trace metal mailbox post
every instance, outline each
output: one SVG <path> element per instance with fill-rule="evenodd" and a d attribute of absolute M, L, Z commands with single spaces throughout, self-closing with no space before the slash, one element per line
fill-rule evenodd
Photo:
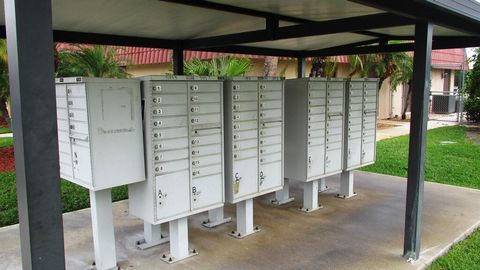
<path fill-rule="evenodd" d="M 145 224 L 145 239 L 140 247 L 145 248 L 166 242 L 161 233 L 160 224 L 169 222 L 170 234 L 170 254 L 162 256 L 164 260 L 171 263 L 198 253 L 188 248 L 188 232 L 187 217 L 194 214 L 222 207 L 224 202 L 223 141 L 223 109 L 222 96 L 223 82 L 215 77 L 159 76 L 141 77 L 144 108 L 144 123 L 147 181 L 129 185 L 130 213 L 144 220 Z"/>
<path fill-rule="evenodd" d="M 346 82 L 346 103 L 345 107 L 346 115 L 345 128 L 346 132 L 345 141 L 345 153 L 344 170 L 341 175 L 340 186 L 340 191 L 337 196 L 341 198 L 349 198 L 356 195 L 353 189 L 353 170 L 374 163 L 376 155 L 376 125 L 378 85 L 378 79 L 351 79 Z"/>
<path fill-rule="evenodd" d="M 286 155 L 285 172 L 286 180 L 291 179 L 304 182 L 304 199 L 302 211 L 309 212 L 319 209 L 317 192 L 326 190 L 325 177 L 342 172 L 343 167 L 344 105 L 344 89 L 345 83 L 343 79 L 310 78 L 299 78 L 297 79 L 286 80 L 285 127 L 285 151 Z M 287 182 L 282 190 L 277 192 L 274 203 L 281 204 L 290 201 Z"/>
<path fill-rule="evenodd" d="M 124 79 L 109 79 L 73 77 L 56 79 L 57 118 L 59 143 L 60 177 L 89 189 L 92 215 L 93 235 L 96 267 L 101 270 L 117 268 L 111 200 L 111 187 L 145 181 L 144 158 L 143 146 L 140 98 L 140 84 L 138 80 Z"/>

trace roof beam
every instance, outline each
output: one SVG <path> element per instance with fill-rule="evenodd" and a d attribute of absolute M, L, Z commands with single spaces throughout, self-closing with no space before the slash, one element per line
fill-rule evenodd
<path fill-rule="evenodd" d="M 279 49 L 268 48 L 249 46 L 233 45 L 227 46 L 217 47 L 209 49 L 199 49 L 199 51 L 224 52 L 225 53 L 245 54 L 260 55 L 277 56 L 284 57 L 300 57 L 305 51 L 299 51 Z"/>
<path fill-rule="evenodd" d="M 298 25 L 279 27 L 274 31 L 273 38 L 270 30 L 260 30 L 210 37 L 182 41 L 185 49 L 202 49 L 225 46 L 228 45 L 248 43 L 295 38 L 319 35 L 333 34 L 338 33 L 359 31 L 367 29 L 400 26 L 413 24 L 413 20 L 386 13 L 368 15 L 327 21 L 307 23 Z"/>
<path fill-rule="evenodd" d="M 428 20 L 435 24 L 459 31 L 476 35 L 480 35 L 480 22 L 469 17 L 463 15 L 456 12 L 425 1 L 413 0 L 396 1 L 374 0 L 348 0 L 351 1 L 379 9 L 409 18 L 419 20 Z"/>
<path fill-rule="evenodd" d="M 279 20 L 297 23 L 308 23 L 313 21 L 305 19 L 284 15 L 267 12 L 246 8 L 239 7 L 231 5 L 212 2 L 207 1 L 203 0 L 160 0 L 160 1 L 191 6 L 196 7 L 210 9 L 220 11 L 233 13 L 250 16 L 266 18 L 273 17 Z"/>

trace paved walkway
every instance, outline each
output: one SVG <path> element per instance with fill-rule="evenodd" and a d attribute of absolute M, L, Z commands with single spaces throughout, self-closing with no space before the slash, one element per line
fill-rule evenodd
<path fill-rule="evenodd" d="M 377 120 L 377 141 L 389 138 L 396 137 L 403 135 L 409 134 L 410 130 L 410 121 L 390 120 Z M 432 118 L 432 116 L 428 122 L 428 129 L 432 129 L 445 126 L 449 126 L 458 125 L 459 123 L 454 121 L 448 117 L 448 119 L 442 118 Z"/>
<path fill-rule="evenodd" d="M 198 249 L 199 255 L 169 266 L 160 260 L 160 256 L 169 250 L 168 244 L 141 251 L 136 249 L 134 243 L 142 236 L 143 225 L 141 221 L 128 215 L 127 200 L 114 204 L 114 216 L 116 236 L 117 257 L 122 269 L 253 269 L 331 269 L 400 270 L 421 269 L 480 224 L 480 191 L 428 182 L 425 183 L 424 214 L 421 259 L 413 264 L 407 263 L 402 257 L 406 183 L 404 178 L 355 171 L 357 196 L 347 200 L 335 198 L 339 180 L 338 176 L 328 178 L 327 182 L 331 189 L 319 195 L 319 201 L 324 205 L 323 209 L 306 214 L 297 210 L 301 205 L 302 190 L 298 182 L 293 182 L 292 191 L 296 201 L 284 206 L 274 207 L 268 205 L 269 195 L 254 199 L 254 222 L 262 227 L 262 231 L 241 240 L 226 235 L 235 225 L 234 206 L 226 205 L 226 214 L 233 217 L 233 222 L 214 229 L 203 228 L 200 224 L 206 217 L 206 212 L 189 218 L 190 247 Z M 89 269 L 94 259 L 89 208 L 64 215 L 65 242 L 67 269 Z M 0 269 L 20 269 L 18 225 L 0 228 Z"/>
<path fill-rule="evenodd" d="M 3 133 L 5 134 L 0 134 L 0 138 L 4 138 L 13 137 L 13 133 Z"/>

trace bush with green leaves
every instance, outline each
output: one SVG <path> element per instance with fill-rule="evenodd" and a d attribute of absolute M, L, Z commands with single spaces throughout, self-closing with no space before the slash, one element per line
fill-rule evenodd
<path fill-rule="evenodd" d="M 465 92 L 469 95 L 465 102 L 464 106 L 468 121 L 480 122 L 480 47 L 475 50 L 476 54 L 472 57 L 472 61 L 474 61 L 473 69 L 469 71 L 466 79 Z"/>
<path fill-rule="evenodd" d="M 466 99 L 464 106 L 465 111 L 467 120 L 470 121 L 478 123 L 480 122 L 480 97 L 470 97 Z"/>
<path fill-rule="evenodd" d="M 198 58 L 194 58 L 184 63 L 184 72 L 186 75 L 209 76 L 228 76 L 226 77 L 242 76 L 250 70 L 251 64 L 250 59 L 246 58 L 239 58 L 227 56 L 222 56 L 211 59 L 210 61 L 203 61 Z"/>

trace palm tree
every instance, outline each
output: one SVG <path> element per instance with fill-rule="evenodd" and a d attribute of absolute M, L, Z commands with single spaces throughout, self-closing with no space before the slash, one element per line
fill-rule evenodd
<path fill-rule="evenodd" d="M 7 47 L 6 40 L 2 39 L 0 42 L 0 115 L 8 120 L 10 117 L 9 113 L 7 109 L 7 103 L 9 99 L 9 85 L 8 66 Z"/>
<path fill-rule="evenodd" d="M 331 56 L 327 57 L 325 56 L 321 56 L 323 57 L 313 57 L 312 60 L 312 65 L 309 77 L 325 77 L 329 78 L 334 77 L 336 76 L 337 66 L 337 60 L 335 56 Z"/>
<path fill-rule="evenodd" d="M 129 77 L 129 74 L 121 67 L 120 62 L 116 56 L 116 51 L 114 47 L 99 45 L 86 46 L 76 45 L 72 45 L 70 48 L 58 51 L 58 59 L 57 76 L 61 77 L 78 76 L 100 77 L 109 78 L 124 78 Z"/>
<path fill-rule="evenodd" d="M 194 58 L 184 63 L 184 72 L 186 75 L 209 76 L 228 76 L 226 77 L 240 76 L 244 75 L 250 69 L 251 65 L 250 59 L 246 58 L 239 58 L 228 56 L 222 56 L 213 58 L 209 61 L 203 61 L 198 58 Z"/>
<path fill-rule="evenodd" d="M 277 72 L 278 64 L 278 57 L 270 56 L 265 56 L 263 74 L 263 76 L 275 76 Z"/>

